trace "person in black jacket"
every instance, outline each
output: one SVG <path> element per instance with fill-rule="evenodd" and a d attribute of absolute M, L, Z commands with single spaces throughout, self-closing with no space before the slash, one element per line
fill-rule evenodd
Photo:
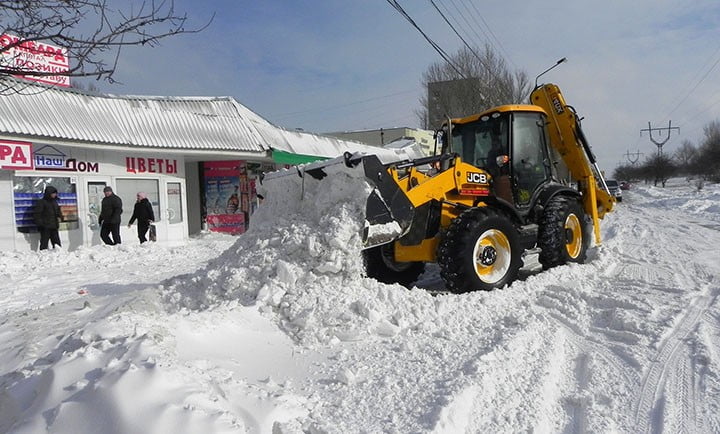
<path fill-rule="evenodd" d="M 56 188 L 52 186 L 47 186 L 44 191 L 44 195 L 42 199 L 38 201 L 34 209 L 34 219 L 35 223 L 38 227 L 40 234 L 40 250 L 44 250 L 48 248 L 48 241 L 52 242 L 53 248 L 57 247 L 61 247 L 61 243 L 58 231 L 59 227 L 59 223 L 63 218 L 57 199 L 58 192 Z"/>
<path fill-rule="evenodd" d="M 145 192 L 138 192 L 136 202 L 134 206 L 134 211 L 128 224 L 128 228 L 137 220 L 138 223 L 137 228 L 138 237 L 141 244 L 147 241 L 146 234 L 150 226 L 150 224 L 154 222 L 154 214 L 152 206 L 150 202 L 147 198 Z"/>
<path fill-rule="evenodd" d="M 103 190 L 105 196 L 102 200 L 101 205 L 101 210 L 99 218 L 99 223 L 101 226 L 101 231 L 100 236 L 104 243 L 110 245 L 121 244 L 120 229 L 122 209 L 122 200 L 115 194 L 110 186 L 106 186 Z M 109 237 L 112 233 L 112 239 Z"/>

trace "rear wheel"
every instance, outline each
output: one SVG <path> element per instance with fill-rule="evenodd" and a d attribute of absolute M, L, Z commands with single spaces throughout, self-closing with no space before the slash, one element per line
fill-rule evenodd
<path fill-rule="evenodd" d="M 444 234 L 439 246 L 437 258 L 441 271 L 441 276 L 451 292 L 461 293 L 477 290 L 490 290 L 502 287 L 516 279 L 521 263 L 521 249 L 517 230 L 506 215 L 492 208 L 480 207 L 467 210 L 455 219 Z"/>
<path fill-rule="evenodd" d="M 578 199 L 562 196 L 556 196 L 549 201 L 541 218 L 538 235 L 538 245 L 541 249 L 539 260 L 545 269 L 571 262 L 581 263 L 585 262 L 590 241 L 589 224 L 581 204 Z"/>
<path fill-rule="evenodd" d="M 385 244 L 368 249 L 363 251 L 366 273 L 368 277 L 373 278 L 381 282 L 390 284 L 394 283 L 398 283 L 406 287 L 415 282 L 424 271 L 426 265 L 422 262 L 396 262 L 394 259 L 394 248 L 395 242 Z"/>

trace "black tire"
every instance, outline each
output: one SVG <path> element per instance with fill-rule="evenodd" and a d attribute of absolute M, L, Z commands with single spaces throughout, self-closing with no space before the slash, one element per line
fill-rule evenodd
<path fill-rule="evenodd" d="M 572 262 L 579 263 L 584 263 L 587 257 L 587 251 L 591 238 L 590 230 L 592 226 L 585 214 L 582 205 L 578 199 L 565 196 L 555 196 L 547 204 L 539 223 L 538 236 L 538 245 L 541 249 L 539 261 L 545 269 Z"/>
<path fill-rule="evenodd" d="M 424 272 L 425 266 L 424 262 L 396 262 L 394 259 L 394 248 L 395 242 L 389 243 L 364 250 L 363 253 L 366 275 L 381 282 L 389 284 L 397 283 L 407 287 L 416 282 L 419 276 Z"/>
<path fill-rule="evenodd" d="M 521 249 L 518 232 L 509 217 L 500 211 L 487 207 L 468 209 L 455 219 L 444 233 L 440 242 L 437 257 L 441 276 L 445 282 L 448 290 L 454 293 L 463 293 L 476 290 L 491 290 L 502 287 L 513 282 L 517 277 L 521 264 Z"/>

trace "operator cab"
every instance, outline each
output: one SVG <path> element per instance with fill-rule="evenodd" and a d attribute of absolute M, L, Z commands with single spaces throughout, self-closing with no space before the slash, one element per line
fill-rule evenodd
<path fill-rule="evenodd" d="M 548 154 L 548 140 L 545 126 L 546 118 L 544 111 L 535 106 L 505 105 L 477 115 L 452 120 L 451 141 L 443 143 L 443 153 L 457 153 L 464 162 L 486 170 L 494 179 L 498 196 L 519 207 L 530 205 L 533 194 L 539 186 L 552 177 L 550 161 Z M 503 178 L 508 179 L 510 192 L 503 194 L 501 186 L 503 182 Z"/>

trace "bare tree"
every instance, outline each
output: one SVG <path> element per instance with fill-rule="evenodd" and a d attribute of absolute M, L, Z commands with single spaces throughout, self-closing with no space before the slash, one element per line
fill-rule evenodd
<path fill-rule="evenodd" d="M 704 131 L 705 137 L 702 144 L 699 149 L 696 167 L 702 176 L 715 182 L 720 182 L 720 121 L 715 120 L 711 122 L 704 127 Z"/>
<path fill-rule="evenodd" d="M 668 179 L 675 175 L 677 171 L 677 167 L 669 156 L 663 153 L 656 153 L 646 159 L 643 169 L 647 180 L 652 179 L 655 186 L 659 183 L 664 187 Z"/>
<path fill-rule="evenodd" d="M 94 77 L 112 82 L 122 47 L 143 45 L 156 47 L 162 39 L 176 35 L 201 31 L 209 25 L 214 15 L 204 24 L 196 28 L 186 29 L 187 14 L 176 12 L 174 0 L 117 0 L 16 0 L 0 2 L 0 75 L 12 75 L 42 77 L 58 76 L 77 77 Z M 28 55 L 54 56 L 66 62 L 67 70 L 62 71 L 38 69 L 36 64 L 18 57 Z M 5 86 L 0 88 L 0 93 L 10 90 Z M 62 49 L 56 51 L 53 46 Z"/>
<path fill-rule="evenodd" d="M 677 149 L 673 155 L 673 157 L 677 164 L 679 170 L 686 174 L 690 174 L 691 170 L 691 165 L 696 156 L 698 152 L 697 148 L 688 140 L 683 140 L 680 147 Z"/>
<path fill-rule="evenodd" d="M 458 117 L 480 112 L 493 106 L 521 102 L 529 96 L 531 82 L 524 71 L 511 72 L 502 57 L 498 56 L 491 46 L 486 44 L 484 49 L 462 47 L 459 51 L 450 58 L 452 65 L 445 62 L 436 62 L 430 65 L 422 78 L 422 83 L 428 90 L 428 94 L 420 98 L 421 108 L 415 111 L 425 129 L 437 127 L 438 119 L 430 119 L 430 113 L 439 113 L 444 116 Z"/>
<path fill-rule="evenodd" d="M 628 164 L 623 164 L 616 167 L 613 172 L 613 178 L 618 180 L 622 180 L 633 181 L 640 178 L 639 172 L 635 166 Z"/>

